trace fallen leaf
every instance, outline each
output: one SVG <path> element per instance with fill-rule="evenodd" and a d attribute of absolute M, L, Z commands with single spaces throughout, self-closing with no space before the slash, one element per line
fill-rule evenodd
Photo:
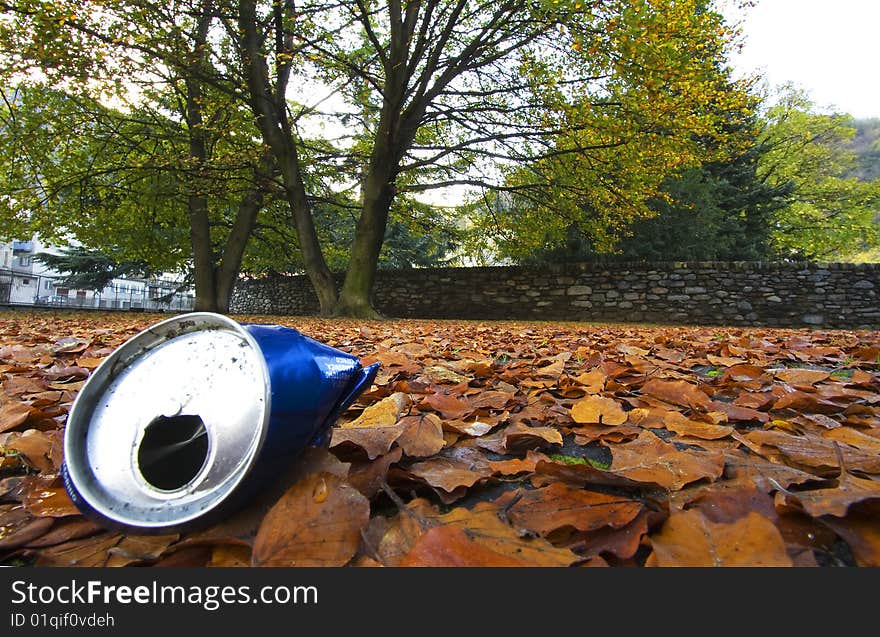
<path fill-rule="evenodd" d="M 403 450 L 398 447 L 370 462 L 352 466 L 348 478 L 349 483 L 366 497 L 371 500 L 381 489 L 381 485 L 385 481 L 390 466 L 401 460 Z"/>
<path fill-rule="evenodd" d="M 719 356 L 708 354 L 706 358 L 710 364 L 718 366 L 730 367 L 743 364 L 748 362 L 740 358 Z"/>
<path fill-rule="evenodd" d="M 24 509 L 20 507 L 11 508 L 0 515 L 0 550 L 4 551 L 14 549 L 29 544 L 47 533 L 53 524 L 53 520 L 49 518 L 34 518 Z"/>
<path fill-rule="evenodd" d="M 405 472 L 433 487 L 439 488 L 448 493 L 452 493 L 460 487 L 470 487 L 482 480 L 491 476 L 494 472 L 489 466 L 487 461 L 483 463 L 476 463 L 469 459 L 441 457 L 437 457 L 410 465 Z"/>
<path fill-rule="evenodd" d="M 622 442 L 636 438 L 641 433 L 642 428 L 637 426 L 626 424 L 614 427 L 596 424 L 598 425 L 585 425 L 573 428 L 571 430 L 575 437 L 575 444 L 583 446 L 595 441 L 603 441 L 617 443 Z"/>
<path fill-rule="evenodd" d="M 606 526 L 619 529 L 634 519 L 642 509 L 641 504 L 628 498 L 590 491 L 571 487 L 563 483 L 555 483 L 543 488 L 521 492 L 521 496 L 507 511 L 507 516 L 515 526 L 536 532 L 542 536 L 546 536 L 556 530 L 569 526 L 580 531 L 591 531 Z"/>
<path fill-rule="evenodd" d="M 754 430 L 743 436 L 749 442 L 756 446 L 759 451 L 766 447 L 772 447 L 792 461 L 825 473 L 836 470 L 839 466 L 835 450 L 835 441 L 812 435 L 795 436 L 776 430 Z M 845 463 L 847 467 L 870 473 L 880 473 L 880 457 L 846 445 L 842 449 Z"/>
<path fill-rule="evenodd" d="M 420 405 L 428 407 L 438 412 L 444 419 L 451 420 L 461 419 L 475 410 L 467 403 L 453 396 L 439 392 L 430 395 L 425 398 Z"/>
<path fill-rule="evenodd" d="M 693 510 L 672 514 L 664 524 L 659 533 L 649 536 L 653 552 L 648 564 L 655 566 L 689 566 L 693 567 L 718 566 L 791 566 L 792 562 L 788 555 L 780 531 L 767 519 L 754 511 L 731 523 L 716 523 L 709 520 L 700 511 Z"/>
<path fill-rule="evenodd" d="M 880 566 L 880 527 L 877 523 L 877 518 L 873 515 L 851 513 L 844 518 L 826 517 L 821 520 L 848 544 L 859 566 L 875 567 Z"/>
<path fill-rule="evenodd" d="M 691 436 L 702 439 L 709 440 L 715 440 L 729 436 L 735 429 L 730 426 L 724 426 L 698 421 L 694 421 L 689 419 L 679 412 L 667 412 L 664 422 L 664 426 L 670 431 L 672 431 L 682 436 Z"/>
<path fill-rule="evenodd" d="M 443 422 L 437 415 L 430 413 L 408 416 L 401 419 L 401 423 L 405 428 L 403 432 L 397 439 L 397 443 L 403 450 L 404 454 L 410 457 L 424 457 L 431 456 L 440 451 L 446 445 L 443 436 Z"/>
<path fill-rule="evenodd" d="M 439 384 L 450 383 L 456 384 L 467 381 L 470 379 L 442 366 L 431 366 L 424 368 L 423 372 L 430 382 Z"/>
<path fill-rule="evenodd" d="M 74 504 L 63 486 L 39 486 L 28 491 L 22 502 L 33 515 L 43 517 L 61 517 L 80 514 L 79 510 Z"/>
<path fill-rule="evenodd" d="M 668 489 L 676 490 L 691 482 L 705 478 L 712 480 L 719 478 L 725 468 L 722 453 L 699 452 L 695 450 L 679 451 L 671 444 L 665 442 L 650 432 L 645 431 L 634 441 L 611 447 L 612 461 L 610 471 L 636 481 L 658 484 Z"/>
<path fill-rule="evenodd" d="M 637 517 L 628 524 L 620 528 L 605 527 L 578 535 L 567 547 L 585 556 L 612 555 L 619 559 L 628 559 L 634 557 L 642 543 L 642 538 L 648 533 L 648 521 L 650 514 L 646 511 L 642 511 Z"/>
<path fill-rule="evenodd" d="M 540 566 L 568 566 L 580 558 L 568 549 L 557 548 L 542 538 L 523 538 L 514 529 L 499 518 L 499 511 L 496 505 L 486 502 L 478 502 L 471 510 L 459 506 L 438 518 L 441 524 L 463 528 L 471 540 L 501 555 L 510 556 L 527 565 Z"/>
<path fill-rule="evenodd" d="M 389 427 L 395 425 L 411 403 L 411 399 L 405 394 L 398 392 L 387 397 L 377 403 L 366 408 L 359 417 L 352 421 L 340 425 L 340 429 L 379 427 Z"/>
<path fill-rule="evenodd" d="M 493 474 L 508 475 L 515 475 L 521 473 L 529 473 L 534 471 L 538 462 L 550 460 L 544 453 L 529 450 L 525 458 L 521 459 L 516 458 L 508 460 L 492 461 L 488 463 L 489 468 L 493 470 Z"/>
<path fill-rule="evenodd" d="M 669 403 L 700 410 L 707 411 L 711 399 L 694 385 L 683 380 L 675 381 L 665 381 L 653 378 L 643 385 L 642 390 L 643 394 L 649 395 Z"/>
<path fill-rule="evenodd" d="M 804 369 L 793 368 L 780 370 L 774 373 L 775 378 L 794 385 L 812 385 L 818 382 L 828 379 L 831 373 L 820 370 Z"/>
<path fill-rule="evenodd" d="M 777 493 L 777 498 L 781 498 L 785 501 L 795 501 L 809 514 L 815 517 L 826 515 L 832 515 L 838 517 L 845 517 L 851 505 L 859 502 L 873 500 L 880 500 L 880 481 L 862 478 L 852 475 L 845 470 L 835 481 L 836 487 L 796 491 L 782 490 Z"/>
<path fill-rule="evenodd" d="M 329 473 L 311 474 L 290 488 L 265 516 L 254 541 L 253 562 L 254 566 L 341 566 L 348 562 L 356 553 L 361 541 L 360 534 L 369 521 L 370 508 L 368 500 L 340 477 Z"/>
<path fill-rule="evenodd" d="M 729 479 L 752 481 L 759 489 L 765 492 L 769 492 L 776 488 L 774 483 L 787 487 L 793 484 L 801 484 L 819 479 L 818 477 L 810 473 L 782 464 L 770 462 L 752 454 L 746 455 L 741 449 L 724 451 L 725 477 Z"/>
<path fill-rule="evenodd" d="M 15 402 L 9 402 L 0 406 L 0 433 L 16 428 L 23 424 L 27 421 L 31 414 L 37 412 L 31 407 L 23 403 Z"/>
<path fill-rule="evenodd" d="M 41 536 L 36 540 L 27 544 L 27 548 L 38 548 L 50 546 L 77 539 L 90 536 L 101 531 L 102 527 L 96 523 L 79 516 L 72 516 L 55 520 L 55 523 L 48 532 Z"/>
<path fill-rule="evenodd" d="M 210 561 L 207 565 L 209 567 L 247 567 L 251 566 L 252 560 L 252 550 L 250 546 L 245 544 L 219 544 L 213 548 Z"/>
<path fill-rule="evenodd" d="M 156 561 L 167 549 L 170 545 L 179 539 L 179 535 L 175 534 L 168 535 L 148 536 L 127 535 L 116 545 L 108 550 L 108 556 L 105 566 L 110 567 L 121 567 L 131 564 Z"/>
<path fill-rule="evenodd" d="M 529 448 L 531 449 L 548 445 L 561 445 L 563 441 L 561 433 L 557 429 L 550 427 L 531 427 L 520 422 L 507 426 L 503 431 L 504 448 L 509 451 L 520 451 Z"/>
<path fill-rule="evenodd" d="M 450 430 L 456 433 L 477 437 L 484 435 L 493 429 L 495 425 L 479 421 L 470 422 L 466 422 L 458 420 L 444 420 L 442 423 L 445 430 Z"/>
<path fill-rule="evenodd" d="M 74 540 L 43 549 L 39 552 L 35 565 L 40 566 L 68 567 L 72 566 L 87 567 L 102 567 L 106 565 L 109 555 L 108 550 L 119 544 L 123 537 L 121 534 L 107 532 L 86 538 Z"/>
<path fill-rule="evenodd" d="M 500 553 L 471 539 L 468 529 L 455 526 L 437 526 L 429 530 L 418 538 L 408 553 L 404 556 L 399 565 L 411 567 L 451 566 L 466 567 L 488 567 L 525 566 L 527 565 L 511 556 Z"/>
<path fill-rule="evenodd" d="M 28 430 L 22 435 L 7 443 L 6 447 L 21 454 L 26 460 L 28 464 L 43 473 L 51 473 L 54 469 L 54 464 L 49 457 L 52 447 L 53 439 L 42 432 L 34 430 Z"/>
<path fill-rule="evenodd" d="M 407 429 L 407 425 L 401 422 L 391 426 L 374 426 L 334 428 L 332 434 L 330 448 L 342 453 L 349 448 L 354 447 L 362 450 L 370 460 L 388 453 L 392 446 Z"/>
<path fill-rule="evenodd" d="M 618 402 L 612 399 L 598 396 L 589 396 L 573 404 L 571 411 L 571 416 L 575 422 L 585 424 L 595 423 L 614 426 L 621 425 L 627 421 L 627 415 Z"/>

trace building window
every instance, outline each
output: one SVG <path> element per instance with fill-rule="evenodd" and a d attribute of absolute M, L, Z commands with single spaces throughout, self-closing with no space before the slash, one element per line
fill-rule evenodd
<path fill-rule="evenodd" d="M 50 280 L 46 280 L 44 284 L 44 288 L 45 290 L 49 290 L 53 289 L 54 281 Z"/>
<path fill-rule="evenodd" d="M 69 288 L 65 287 L 58 287 L 55 293 L 59 296 L 65 297 L 69 296 Z"/>
<path fill-rule="evenodd" d="M 23 256 L 19 257 L 19 262 L 20 266 L 26 267 L 31 265 L 31 257 L 29 256 Z"/>
<path fill-rule="evenodd" d="M 23 278 L 22 281 L 22 285 L 30 285 L 30 279 L 26 278 Z"/>

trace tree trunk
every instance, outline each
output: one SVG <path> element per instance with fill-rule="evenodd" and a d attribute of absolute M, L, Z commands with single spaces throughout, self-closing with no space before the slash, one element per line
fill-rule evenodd
<path fill-rule="evenodd" d="M 323 256 L 318 239 L 300 168 L 296 144 L 287 118 L 286 101 L 287 73 L 279 73 L 278 84 L 273 91 L 270 86 L 268 64 L 264 53 L 261 49 L 257 25 L 256 4 L 254 0 L 240 0 L 239 5 L 239 23 L 243 53 L 242 60 L 250 97 L 250 106 L 255 115 L 264 141 L 271 149 L 281 174 L 297 233 L 305 269 L 317 296 L 322 314 L 327 315 L 332 313 L 336 305 L 337 297 L 335 282 Z"/>
<path fill-rule="evenodd" d="M 202 174 L 208 158 L 208 146 L 205 135 L 202 107 L 203 91 L 198 72 L 203 62 L 205 46 L 210 19 L 207 13 L 202 13 L 194 35 L 194 43 L 192 69 L 185 80 L 186 96 L 186 117 L 188 133 L 190 159 L 196 168 L 194 174 L 189 175 L 188 213 L 190 225 L 190 238 L 193 260 L 195 287 L 195 311 L 217 311 L 216 294 L 215 263 L 211 238 L 207 196 L 203 191 Z"/>
<path fill-rule="evenodd" d="M 383 242 L 389 211 L 394 195 L 394 190 L 387 161 L 381 158 L 382 153 L 376 153 L 380 161 L 374 162 L 376 170 L 371 170 L 365 184 L 363 192 L 363 205 L 350 255 L 350 260 L 338 302 L 334 311 L 337 315 L 361 318 L 380 318 L 379 313 L 372 307 L 371 294 L 374 286 L 379 254 Z"/>
<path fill-rule="evenodd" d="M 224 249 L 221 262 L 216 272 L 215 289 L 216 311 L 224 314 L 229 312 L 231 297 L 240 272 L 243 255 L 249 239 L 256 224 L 257 217 L 263 206 L 267 183 L 271 180 L 272 157 L 270 152 L 264 151 L 259 162 L 254 168 L 254 188 L 244 196 L 239 204 L 239 209 Z"/>

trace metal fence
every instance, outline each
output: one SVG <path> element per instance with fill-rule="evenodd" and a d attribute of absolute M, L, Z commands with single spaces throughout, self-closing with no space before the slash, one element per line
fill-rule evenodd
<path fill-rule="evenodd" d="M 155 311 L 192 311 L 194 304 L 194 295 L 187 291 L 177 291 L 179 282 L 162 279 L 127 280 L 115 280 L 113 284 L 98 292 L 70 289 L 63 286 L 58 278 L 32 274 L 22 271 L 0 268 L 0 305 L 86 309 Z"/>

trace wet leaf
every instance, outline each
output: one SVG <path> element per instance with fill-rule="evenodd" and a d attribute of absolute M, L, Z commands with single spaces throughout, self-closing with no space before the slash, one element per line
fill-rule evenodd
<path fill-rule="evenodd" d="M 250 546 L 246 544 L 221 544 L 214 547 L 211 554 L 211 558 L 207 566 L 210 567 L 247 567 L 251 566 L 252 560 L 252 550 Z"/>
<path fill-rule="evenodd" d="M 290 488 L 266 515 L 259 529 L 254 543 L 253 562 L 254 566 L 340 566 L 346 564 L 355 554 L 360 544 L 360 533 L 369 523 L 369 501 L 359 492 L 338 476 L 327 473 L 311 474 Z"/>
<path fill-rule="evenodd" d="M 22 501 L 24 505 L 33 515 L 43 517 L 62 517 L 79 514 L 79 511 L 72 501 L 63 486 L 40 486 L 35 483 L 33 488 L 28 491 Z"/>
<path fill-rule="evenodd" d="M 47 533 L 53 524 L 53 520 L 49 518 L 39 518 L 33 517 L 21 507 L 14 507 L 0 514 L 0 550 L 4 551 L 14 549 L 29 544 Z"/>
<path fill-rule="evenodd" d="M 27 544 L 28 548 L 38 548 L 50 546 L 93 535 L 101 531 L 102 527 L 96 523 L 79 516 L 72 516 L 58 519 L 57 519 L 49 531 L 35 540 Z"/>

